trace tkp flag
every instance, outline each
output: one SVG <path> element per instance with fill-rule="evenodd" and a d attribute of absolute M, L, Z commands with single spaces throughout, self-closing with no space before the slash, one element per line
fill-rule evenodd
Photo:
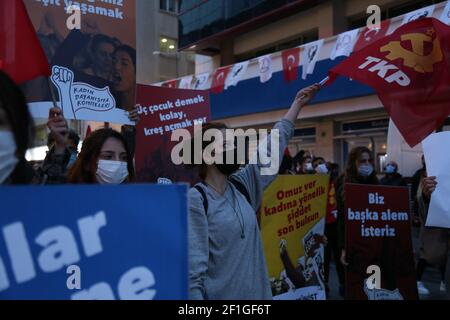
<path fill-rule="evenodd" d="M 295 48 L 289 49 L 282 52 L 282 61 L 285 81 L 293 81 L 297 79 L 298 77 L 298 68 L 300 61 L 300 49 L 301 48 L 297 47 Z"/>
<path fill-rule="evenodd" d="M 320 51 L 323 45 L 324 41 L 323 39 L 307 44 L 304 48 L 302 52 L 301 60 L 302 70 L 302 79 L 305 80 L 308 74 L 313 74 L 314 72 L 315 67 L 316 63 L 318 60 Z"/>
<path fill-rule="evenodd" d="M 238 83 L 241 79 L 244 74 L 245 74 L 249 64 L 249 61 L 245 61 L 238 63 L 234 64 L 228 75 L 227 80 L 226 78 L 225 88 L 227 88 L 231 86 L 237 86 Z"/>
<path fill-rule="evenodd" d="M 231 66 L 226 66 L 228 67 L 222 67 L 217 69 L 214 74 L 213 77 L 211 87 L 211 92 L 218 94 L 224 91 L 225 83 L 226 80 L 231 68 Z"/>
<path fill-rule="evenodd" d="M 378 27 L 367 27 L 363 30 L 358 39 L 355 45 L 354 51 L 358 51 L 362 49 L 368 45 L 382 38 L 387 34 L 390 24 L 390 20 L 385 20 L 380 23 Z"/>
<path fill-rule="evenodd" d="M 360 29 L 354 29 L 356 30 L 351 30 L 346 32 L 339 35 L 333 48 L 331 54 L 331 60 L 335 60 L 337 57 L 342 56 L 350 56 L 353 50 L 355 43 L 359 30 Z"/>
<path fill-rule="evenodd" d="M 377 41 L 355 53 L 330 71 L 330 78 L 334 79 L 337 74 L 344 75 L 372 87 L 376 91 L 386 110 L 408 144 L 412 147 L 419 143 L 443 123 L 450 113 L 450 27 L 433 18 L 422 18 L 409 23 L 399 28 L 392 34 Z"/>
<path fill-rule="evenodd" d="M 51 71 L 47 59 L 38 39 L 35 31 L 22 0 L 0 0 L 0 69 L 6 73 L 17 83 L 22 83 L 40 76 L 51 76 Z"/>

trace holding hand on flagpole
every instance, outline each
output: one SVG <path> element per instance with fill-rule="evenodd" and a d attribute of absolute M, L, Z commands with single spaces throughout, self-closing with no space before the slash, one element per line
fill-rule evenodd
<path fill-rule="evenodd" d="M 296 119 L 297 119 L 298 115 L 303 107 L 304 106 L 313 99 L 316 94 L 320 89 L 321 85 L 317 83 L 317 84 L 312 85 L 303 89 L 298 92 L 289 110 L 284 117 L 284 119 L 286 119 L 293 123 L 295 123 Z"/>

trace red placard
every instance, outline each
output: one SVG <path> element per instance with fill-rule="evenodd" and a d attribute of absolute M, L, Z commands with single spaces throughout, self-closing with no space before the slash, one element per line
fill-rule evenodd
<path fill-rule="evenodd" d="M 183 164 L 175 165 L 171 158 L 172 148 L 179 142 L 171 140 L 172 132 L 178 128 L 186 129 L 193 133 L 195 123 L 199 124 L 210 121 L 211 117 L 208 91 L 177 89 L 153 86 L 138 85 L 136 101 L 140 119 L 136 128 L 136 153 L 135 157 L 137 180 L 141 182 L 181 182 L 194 183 L 198 178 L 197 173 Z"/>
<path fill-rule="evenodd" d="M 353 184 L 345 184 L 345 218 L 346 240 L 346 257 L 349 264 L 346 268 L 346 299 L 378 300 L 399 299 L 411 300 L 418 299 L 411 236 L 411 226 L 409 212 L 409 190 L 405 187 L 395 187 Z M 379 267 L 379 272 L 381 283 L 374 288 L 367 284 L 366 279 L 373 279 L 374 271 L 367 272 L 369 266 Z"/>

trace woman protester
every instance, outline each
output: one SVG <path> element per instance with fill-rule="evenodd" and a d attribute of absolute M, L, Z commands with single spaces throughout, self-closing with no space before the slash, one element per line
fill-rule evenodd
<path fill-rule="evenodd" d="M 345 247 L 345 184 L 348 183 L 364 184 L 369 185 L 375 185 L 379 184 L 374 167 L 371 152 L 367 147 L 360 146 L 354 148 L 350 151 L 345 172 L 336 180 L 336 196 L 338 215 L 338 245 L 341 251 L 340 261 L 345 267 L 349 266 L 347 259 Z M 340 289 L 342 296 L 343 294 L 343 288 Z"/>
<path fill-rule="evenodd" d="M 77 184 L 120 184 L 133 182 L 135 176 L 134 172 L 133 157 L 126 141 L 122 134 L 109 128 L 105 128 L 94 131 L 84 142 L 81 151 L 76 162 L 70 169 L 68 179 L 68 183 Z"/>
<path fill-rule="evenodd" d="M 399 172 L 398 174 L 398 165 L 395 161 L 390 161 L 385 167 L 385 176 L 380 180 L 380 184 L 382 185 L 391 186 L 406 186 L 406 183 L 403 177 Z"/>
<path fill-rule="evenodd" d="M 450 276 L 446 270 L 449 265 L 450 253 L 450 230 L 446 228 L 432 227 L 425 226 L 428 214 L 431 196 L 437 187 L 437 181 L 435 176 L 426 177 L 426 171 L 422 180 L 419 185 L 417 192 L 418 214 L 421 221 L 420 234 L 420 244 L 419 257 L 416 268 L 417 274 L 417 287 L 420 295 L 429 295 L 430 291 L 421 280 L 427 267 L 431 266 L 435 266 L 439 269 L 441 278 L 439 289 L 442 293 L 447 293 L 447 284 Z"/>
<path fill-rule="evenodd" d="M 189 291 L 190 299 L 271 299 L 272 295 L 256 215 L 256 211 L 260 206 L 264 189 L 275 179 L 276 175 L 263 175 L 261 171 L 265 166 L 260 163 L 248 164 L 239 170 L 240 164 L 218 163 L 207 164 L 202 156 L 203 161 L 200 167 L 200 176 L 203 182 L 196 185 L 189 192 Z M 294 123 L 303 106 L 313 98 L 320 86 L 316 84 L 300 91 L 284 118 L 275 125 L 274 129 L 279 130 L 279 162 L 294 131 Z M 222 150 L 216 154 L 226 160 L 226 155 L 235 151 L 234 140 L 225 141 Z M 203 129 L 217 129 L 224 133 L 227 127 L 220 124 L 208 124 Z M 260 152 L 270 152 L 271 146 L 267 143 L 268 150 L 260 150 Z M 205 150 L 208 145 L 204 143 L 201 149 Z"/>

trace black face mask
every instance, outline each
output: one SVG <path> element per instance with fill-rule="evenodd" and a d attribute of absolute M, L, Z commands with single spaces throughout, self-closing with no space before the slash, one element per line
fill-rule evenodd
<path fill-rule="evenodd" d="M 237 171 L 240 167 L 241 166 L 237 161 L 237 157 L 236 150 L 231 151 L 234 153 L 233 162 L 232 164 L 227 164 L 226 161 L 226 153 L 223 153 L 223 157 L 222 164 L 215 164 L 218 170 L 225 175 L 228 176 L 232 174 Z"/>
<path fill-rule="evenodd" d="M 240 164 L 234 163 L 236 164 L 215 164 L 218 170 L 225 175 L 228 176 L 232 174 L 238 170 L 240 168 Z"/>

